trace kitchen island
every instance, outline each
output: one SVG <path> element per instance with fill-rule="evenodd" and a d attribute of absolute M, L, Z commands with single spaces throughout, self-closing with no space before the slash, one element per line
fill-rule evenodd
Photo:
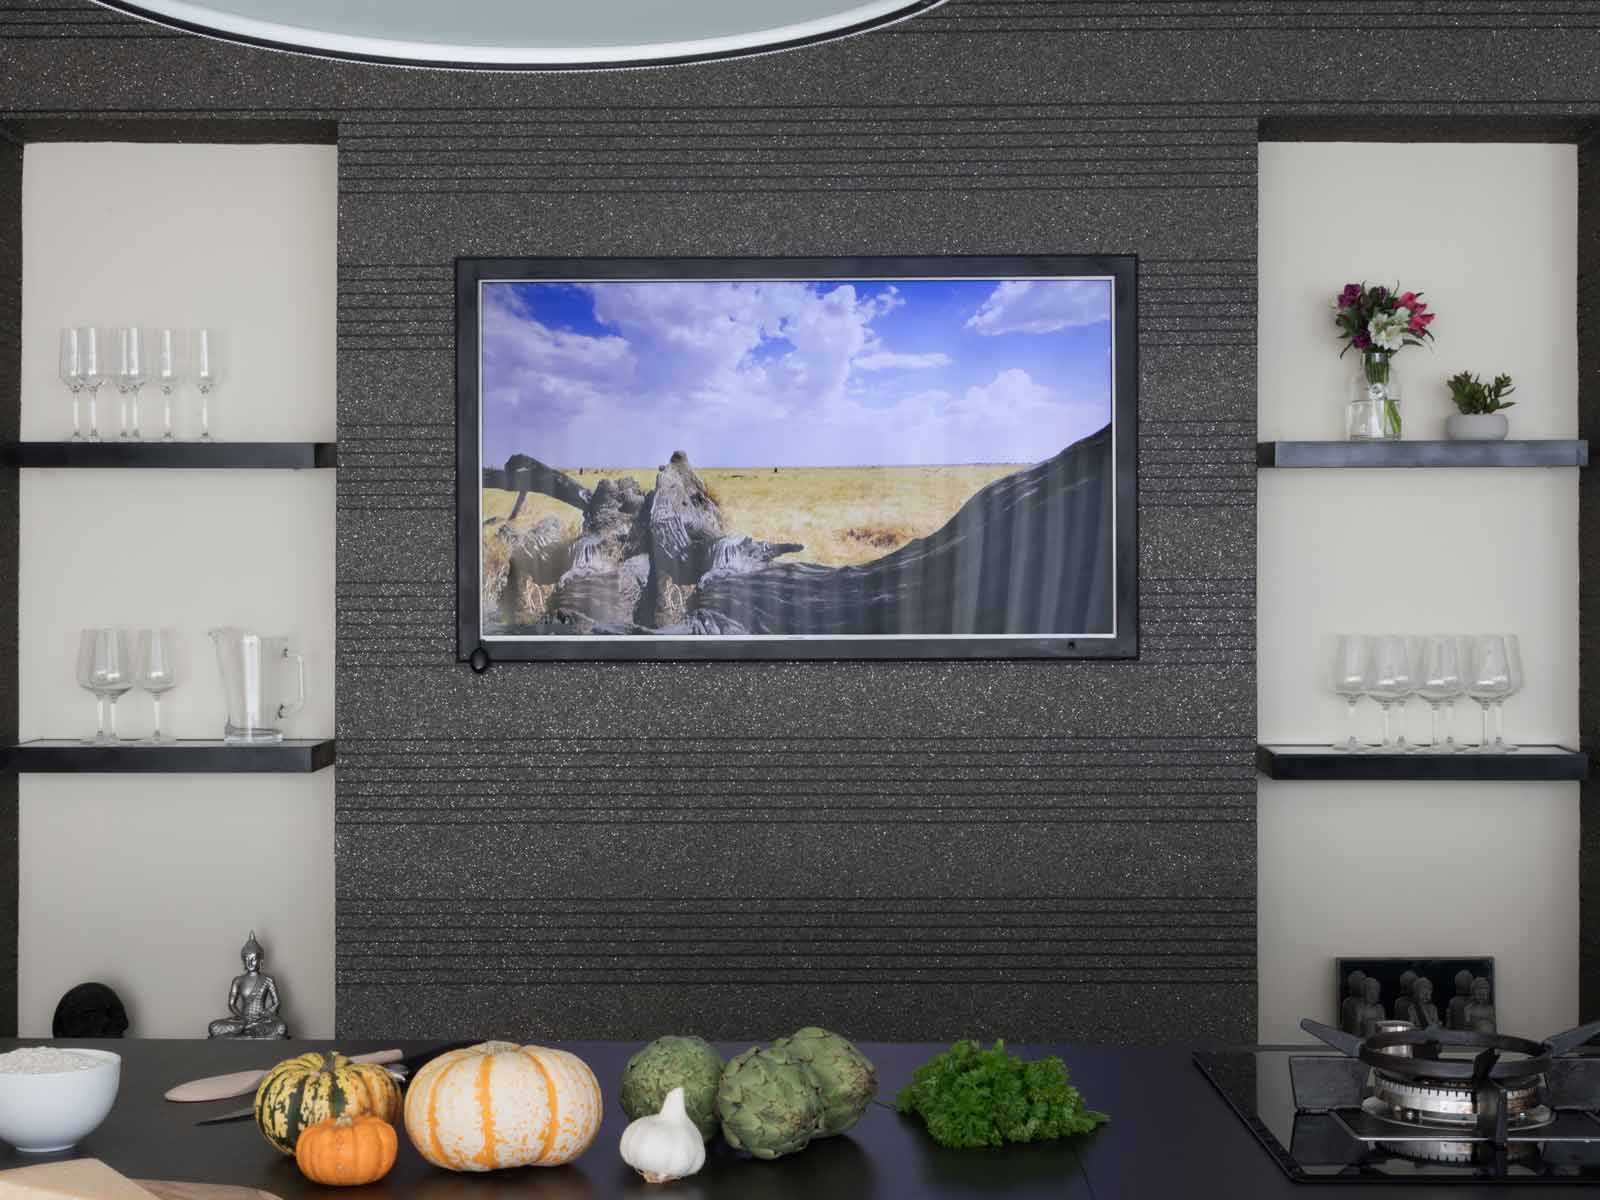
<path fill-rule="evenodd" d="M 596 1072 L 606 1099 L 604 1122 L 593 1147 L 573 1165 L 464 1176 L 433 1168 L 412 1149 L 402 1131 L 399 1161 L 384 1182 L 348 1193 L 363 1200 L 421 1196 L 433 1200 L 598 1200 L 648 1196 L 671 1200 L 953 1200 L 958 1197 L 1049 1198 L 1273 1198 L 1333 1192 L 1369 1200 L 1457 1197 L 1479 1200 L 1530 1194 L 1512 1185 L 1297 1185 L 1289 1180 L 1193 1063 L 1189 1049 L 1049 1046 L 1011 1047 L 1028 1058 L 1054 1052 L 1063 1058 L 1090 1106 L 1111 1114 L 1111 1123 L 1077 1139 L 991 1150 L 950 1151 L 933 1144 L 918 1122 L 875 1104 L 847 1135 L 818 1141 L 795 1155 L 765 1163 L 731 1151 L 716 1138 L 701 1174 L 667 1188 L 647 1185 L 621 1162 L 616 1147 L 627 1120 L 616 1101 L 617 1081 L 637 1042 L 555 1043 L 582 1056 Z M 293 1162 L 267 1145 L 251 1120 L 197 1128 L 195 1121 L 249 1104 L 247 1099 L 180 1105 L 163 1100 L 165 1090 L 189 1079 L 273 1064 L 293 1054 L 335 1046 L 323 1041 L 261 1042 L 183 1040 L 55 1042 L 114 1050 L 124 1057 L 121 1090 L 111 1116 L 77 1149 L 136 1179 L 180 1180 L 254 1187 L 282 1199 L 339 1194 L 303 1180 Z M 890 1100 L 919 1064 L 946 1047 L 942 1044 L 860 1044 L 879 1069 L 880 1099 Z M 398 1046 L 412 1055 L 428 1044 L 350 1040 L 336 1043 L 347 1054 Z M 65 1156 L 22 1156 L 6 1147 L 0 1170 Z M 745 1049 L 747 1043 L 721 1043 L 725 1055 Z M 3 1040 L 0 1051 L 39 1042 Z"/>

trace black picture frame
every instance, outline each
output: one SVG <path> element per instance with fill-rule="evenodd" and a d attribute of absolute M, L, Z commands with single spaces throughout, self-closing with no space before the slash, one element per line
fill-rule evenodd
<path fill-rule="evenodd" d="M 1133 659 L 1138 657 L 1137 417 L 1138 405 L 1137 257 L 1133 255 L 1013 255 L 1005 256 L 653 258 L 457 258 L 456 263 L 456 441 L 457 659 L 480 671 L 497 661 L 592 661 Z M 673 638 L 589 636 L 485 641 L 480 602 L 481 490 L 486 465 L 481 461 L 480 350 L 480 293 L 485 282 L 553 280 L 779 280 L 1075 277 L 1104 277 L 1113 281 L 1112 404 L 1114 628 L 1110 635 L 875 637 L 871 635 L 808 638 L 712 636 Z"/>

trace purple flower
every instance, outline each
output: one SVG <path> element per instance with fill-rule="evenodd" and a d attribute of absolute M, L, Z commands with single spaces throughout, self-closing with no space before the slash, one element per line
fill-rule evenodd
<path fill-rule="evenodd" d="M 1338 297 L 1337 304 L 1340 309 L 1347 309 L 1354 306 L 1360 299 L 1361 289 L 1358 284 L 1351 283 L 1346 285 Z"/>
<path fill-rule="evenodd" d="M 1351 342 L 1352 347 L 1361 350 L 1371 347 L 1372 343 L 1371 339 L 1367 330 L 1363 329 L 1356 333 Z"/>

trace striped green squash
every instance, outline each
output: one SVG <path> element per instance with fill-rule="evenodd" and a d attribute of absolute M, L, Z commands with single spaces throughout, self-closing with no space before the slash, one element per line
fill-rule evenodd
<path fill-rule="evenodd" d="M 254 1110 L 256 1121 L 265 1138 L 281 1152 L 292 1155 L 301 1132 L 319 1121 L 344 1114 L 372 1114 L 392 1123 L 400 1110 L 400 1090 L 394 1079 L 382 1065 L 354 1063 L 338 1052 L 310 1052 L 279 1063 L 268 1072 L 256 1091 Z"/>

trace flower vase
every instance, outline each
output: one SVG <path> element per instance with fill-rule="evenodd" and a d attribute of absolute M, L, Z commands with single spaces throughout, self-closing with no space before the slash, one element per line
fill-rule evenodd
<path fill-rule="evenodd" d="M 1347 431 L 1349 440 L 1399 440 L 1402 434 L 1401 403 L 1401 384 L 1392 362 L 1394 352 L 1368 349 L 1362 352 L 1352 383 L 1351 400 L 1348 408 Z"/>

